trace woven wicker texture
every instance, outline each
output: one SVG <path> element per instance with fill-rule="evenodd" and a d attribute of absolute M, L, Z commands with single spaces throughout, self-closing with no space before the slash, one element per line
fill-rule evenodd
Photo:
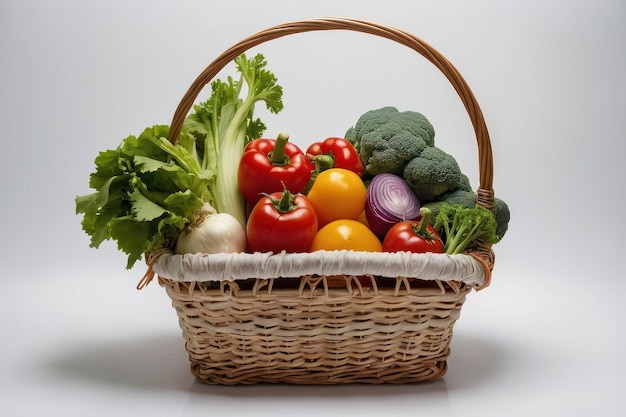
<path fill-rule="evenodd" d="M 288 254 L 276 254 L 288 260 L 271 263 L 264 257 L 259 266 L 249 265 L 249 254 L 236 254 L 234 259 L 211 256 L 176 258 L 166 250 L 147 255 L 149 269 L 138 287 L 144 287 L 156 272 L 178 315 L 190 360 L 192 373 L 202 382 L 228 385 L 273 382 L 301 384 L 386 383 L 415 382 L 442 376 L 446 372 L 452 331 L 468 292 L 489 285 L 494 256 L 491 245 L 480 242 L 461 256 L 467 259 L 437 258 L 437 265 L 428 268 L 428 259 L 411 260 L 429 275 L 392 276 L 361 273 L 362 261 L 346 262 L 345 271 L 307 273 L 302 276 L 285 275 L 298 263 L 309 264 Z M 480 185 L 477 191 L 477 203 L 488 208 L 493 207 L 494 195 L 492 188 L 493 165 L 490 139 L 479 105 L 467 84 L 451 63 L 433 48 L 415 36 L 398 29 L 360 20 L 340 18 L 327 18 L 292 22 L 268 28 L 237 43 L 217 57 L 194 81 L 176 109 L 170 128 L 170 141 L 176 142 L 184 120 L 201 91 L 227 64 L 250 48 L 271 40 L 296 33 L 326 30 L 350 30 L 386 38 L 413 49 L 441 70 L 457 92 L 473 124 L 478 147 Z M 377 257 L 376 272 L 398 270 L 397 257 Z M 281 265 L 269 279 L 265 267 Z M 214 266 L 217 261 L 226 263 L 224 272 Z M 441 271 L 455 271 L 450 277 L 441 276 Z M 240 276 L 233 271 L 249 274 L 251 270 L 264 272 Z"/>
<path fill-rule="evenodd" d="M 195 284 L 165 281 L 164 285 L 179 316 L 193 373 L 199 381 L 226 385 L 277 382 L 299 384 L 404 383 L 426 380 L 444 375 L 453 328 L 469 288 L 464 286 L 457 292 L 450 290 L 442 292 L 440 288 L 423 288 L 395 296 L 394 290 L 379 290 L 376 296 L 366 293 L 362 297 L 344 289 L 330 289 L 328 296 L 322 291 L 304 291 L 298 296 L 294 290 L 274 290 L 271 295 L 260 296 L 247 291 L 236 291 L 228 286 L 220 290 L 204 291 Z"/>

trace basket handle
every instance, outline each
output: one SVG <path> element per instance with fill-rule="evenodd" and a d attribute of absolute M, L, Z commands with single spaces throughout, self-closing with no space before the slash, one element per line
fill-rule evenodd
<path fill-rule="evenodd" d="M 237 57 L 249 49 L 265 42 L 285 36 L 305 32 L 327 30 L 347 30 L 361 32 L 386 38 L 411 48 L 427 59 L 443 73 L 455 89 L 464 105 L 474 129 L 478 147 L 479 165 L 479 187 L 477 191 L 477 203 L 487 208 L 492 208 L 494 203 L 494 193 L 492 189 L 493 177 L 493 164 L 491 144 L 488 131 L 478 102 L 464 79 L 452 64 L 434 48 L 410 33 L 380 24 L 362 20 L 346 18 L 319 18 L 292 22 L 270 27 L 242 40 L 225 51 L 206 67 L 189 88 L 177 107 L 170 126 L 169 140 L 175 144 L 181 131 L 185 119 L 203 88 L 227 65 Z"/>
<path fill-rule="evenodd" d="M 237 57 L 248 50 L 265 42 L 289 35 L 306 32 L 328 30 L 346 30 L 360 32 L 386 38 L 413 49 L 427 59 L 443 73 L 457 92 L 468 114 L 474 129 L 478 147 L 479 167 L 479 187 L 476 192 L 477 196 L 477 203 L 490 210 L 494 206 L 492 149 L 488 131 L 478 102 L 464 79 L 452 64 L 434 48 L 410 33 L 380 24 L 357 19 L 343 18 L 319 18 L 289 22 L 268 28 L 246 38 L 235 44 L 225 51 L 206 67 L 191 85 L 179 103 L 173 116 L 168 137 L 172 143 L 176 143 L 181 132 L 184 121 L 203 88 L 225 67 Z M 495 260 L 495 255 L 490 244 L 481 240 L 466 252 L 480 263 L 485 271 L 485 284 L 480 289 L 487 287 L 490 283 L 491 273 Z M 143 285 L 147 284 L 155 273 L 149 267 L 150 277 L 142 279 Z"/>

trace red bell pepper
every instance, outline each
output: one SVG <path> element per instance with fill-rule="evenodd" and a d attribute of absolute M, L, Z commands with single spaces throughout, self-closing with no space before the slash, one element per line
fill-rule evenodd
<path fill-rule="evenodd" d="M 346 139 L 338 137 L 329 137 L 323 141 L 314 143 L 309 146 L 306 152 L 308 158 L 317 165 L 318 172 L 330 168 L 343 168 L 352 171 L 361 176 L 363 169 L 363 164 L 353 144 Z M 316 158 L 320 155 L 326 155 L 332 158 L 331 164 L 329 165 L 328 159 Z M 324 164 L 321 168 L 317 162 L 319 160 Z"/>
<path fill-rule="evenodd" d="M 281 192 L 285 189 L 293 194 L 297 194 L 304 190 L 311 176 L 312 165 L 305 155 L 297 145 L 288 142 L 289 136 L 282 132 L 276 139 L 262 138 L 256 139 L 248 143 L 245 148 L 238 167 L 238 183 L 239 189 L 244 198 L 252 205 L 256 204 L 265 194 L 270 194 L 274 192 Z"/>

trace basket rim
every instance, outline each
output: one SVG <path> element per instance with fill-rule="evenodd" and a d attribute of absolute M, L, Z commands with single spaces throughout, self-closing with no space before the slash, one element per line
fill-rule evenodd
<path fill-rule="evenodd" d="M 182 282 L 219 282 L 241 280 L 252 278 L 266 280 L 275 278 L 288 279 L 298 279 L 304 276 L 316 275 L 323 276 L 335 276 L 339 275 L 358 276 L 406 277 L 429 281 L 458 282 L 466 284 L 475 289 L 481 289 L 488 285 L 490 280 L 490 272 L 481 258 L 467 254 L 422 253 L 400 252 L 360 252 L 348 250 L 334 251 L 318 251 L 310 253 L 259 253 L 175 254 L 167 249 L 150 255 L 149 263 L 153 272 L 163 279 Z"/>

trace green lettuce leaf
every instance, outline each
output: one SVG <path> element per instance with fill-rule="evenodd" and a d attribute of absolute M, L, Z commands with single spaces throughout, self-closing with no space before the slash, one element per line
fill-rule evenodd
<path fill-rule="evenodd" d="M 146 129 L 138 136 L 126 137 L 117 149 L 101 152 L 95 159 L 96 170 L 90 175 L 90 186 L 96 192 L 75 197 L 76 213 L 83 213 L 82 228 L 91 237 L 90 246 L 97 248 L 106 240 L 116 240 L 119 249 L 128 255 L 127 268 L 132 268 L 145 252 L 172 245 L 180 231 L 191 221 L 194 213 L 205 203 L 211 203 L 213 199 L 208 187 L 214 180 L 214 174 L 201 169 L 197 159 L 183 146 L 171 144 L 163 135 L 167 135 L 168 127 L 158 125 Z"/>
<path fill-rule="evenodd" d="M 169 125 L 156 125 L 146 128 L 137 136 L 132 135 L 125 138 L 117 148 L 100 152 L 95 159 L 95 169 L 88 180 L 93 193 L 75 197 L 76 212 L 83 215 L 82 228 L 91 237 L 90 246 L 97 248 L 105 240 L 116 240 L 119 249 L 128 255 L 127 268 L 131 268 L 147 252 L 163 247 L 173 247 L 178 235 L 193 219 L 194 213 L 205 204 L 209 204 L 219 212 L 231 215 L 245 225 L 245 205 L 238 188 L 237 174 L 238 166 L 245 145 L 251 140 L 261 136 L 266 127 L 261 120 L 253 117 L 255 104 L 263 101 L 268 111 L 275 114 L 283 108 L 282 89 L 274 75 L 266 69 L 267 62 L 260 53 L 249 59 L 243 54 L 233 60 L 240 77 L 228 77 L 225 81 L 215 80 L 211 83 L 212 94 L 208 100 L 195 106 L 186 119 L 175 144 L 169 141 Z"/>

